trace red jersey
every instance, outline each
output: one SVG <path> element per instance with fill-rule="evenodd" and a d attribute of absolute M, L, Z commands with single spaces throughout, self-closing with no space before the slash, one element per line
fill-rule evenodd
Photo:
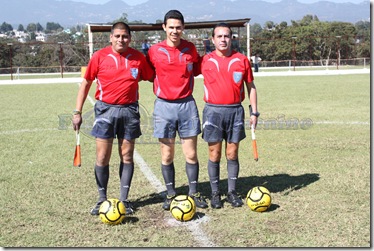
<path fill-rule="evenodd" d="M 154 92 L 157 97 L 168 100 L 174 100 L 184 98 L 192 95 L 194 84 L 194 63 L 197 63 L 199 59 L 199 55 L 194 44 L 185 40 L 181 39 L 180 45 L 177 47 L 171 47 L 167 45 L 166 41 L 163 41 L 155 45 L 151 46 L 148 52 L 148 59 L 155 68 L 156 76 L 154 80 Z"/>
<path fill-rule="evenodd" d="M 253 81 L 253 74 L 249 60 L 245 55 L 234 51 L 229 57 L 218 57 L 214 50 L 213 52 L 204 56 L 201 63 L 201 69 L 204 79 L 204 101 L 208 103 L 222 105 L 235 104 L 239 104 L 245 99 L 244 82 L 248 83 Z"/>
<path fill-rule="evenodd" d="M 144 55 L 140 52 L 129 47 L 125 52 L 120 54 L 113 52 L 112 47 L 108 46 L 94 53 L 88 65 L 84 78 L 87 80 L 93 81 L 97 78 L 97 85 L 95 98 L 109 104 L 118 104 L 120 105 L 133 103 L 139 100 L 138 86 L 138 82 L 142 80 L 151 80 L 153 76 L 154 72 L 146 60 Z"/>

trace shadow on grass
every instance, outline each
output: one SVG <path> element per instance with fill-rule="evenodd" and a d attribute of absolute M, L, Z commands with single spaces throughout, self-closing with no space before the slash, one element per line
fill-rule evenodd
<path fill-rule="evenodd" d="M 293 191 L 295 191 L 305 187 L 319 180 L 320 179 L 319 174 L 315 173 L 308 173 L 305 174 L 294 176 L 287 174 L 279 174 L 268 176 L 254 176 L 238 178 L 237 183 L 237 189 L 240 194 L 246 195 L 248 191 L 252 188 L 256 186 L 263 186 L 267 188 L 270 192 L 274 193 L 278 193 L 283 192 L 283 195 L 287 195 Z M 225 189 L 227 190 L 227 178 L 226 181 L 226 185 Z"/>
<path fill-rule="evenodd" d="M 120 223 L 122 224 L 135 223 L 139 221 L 140 220 L 136 217 L 134 217 L 130 215 L 126 215 L 126 216 L 122 222 Z"/>
<path fill-rule="evenodd" d="M 281 174 L 277 174 L 268 176 L 259 176 L 239 177 L 236 186 L 238 194 L 244 199 L 250 189 L 256 186 L 264 186 L 272 193 L 283 193 L 283 195 L 287 195 L 292 192 L 303 188 L 319 180 L 320 178 L 318 173 L 310 173 L 294 176 L 285 173 Z M 163 203 L 166 195 L 165 192 L 160 193 L 153 193 L 133 201 L 136 207 L 141 207 L 152 204 Z M 203 196 L 210 197 L 211 192 L 210 183 L 208 182 L 202 182 L 198 184 L 198 191 L 200 191 Z M 227 186 L 227 179 L 220 179 L 220 190 L 222 195 L 226 195 L 228 187 Z M 188 194 L 188 186 L 181 186 L 176 188 L 177 194 Z M 273 205 L 269 208 L 269 212 L 277 209 L 278 205 Z"/>

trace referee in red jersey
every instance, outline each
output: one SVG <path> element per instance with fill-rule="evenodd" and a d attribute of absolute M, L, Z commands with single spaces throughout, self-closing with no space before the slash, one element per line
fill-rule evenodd
<path fill-rule="evenodd" d="M 166 33 L 166 40 L 154 45 L 149 49 L 147 57 L 155 69 L 156 75 L 154 82 L 154 93 L 157 97 L 154 104 L 154 111 L 153 115 L 154 123 L 154 137 L 158 138 L 161 146 L 161 168 L 167 191 L 167 195 L 162 209 L 169 210 L 172 199 L 176 196 L 175 183 L 175 169 L 174 164 L 175 142 L 176 132 L 178 131 L 182 147 L 186 162 L 185 167 L 189 185 L 189 194 L 194 200 L 197 207 L 202 208 L 208 207 L 207 203 L 197 190 L 199 170 L 199 164 L 197 154 L 197 135 L 201 133 L 201 126 L 197 107 L 192 94 L 194 86 L 194 68 L 199 59 L 199 55 L 194 44 L 181 38 L 184 27 L 184 16 L 177 10 L 170 10 L 165 14 L 164 19 L 163 28 Z"/>
<path fill-rule="evenodd" d="M 142 80 L 153 80 L 154 72 L 141 52 L 129 47 L 131 40 L 131 29 L 126 23 L 118 22 L 112 25 L 110 36 L 111 45 L 104 48 L 94 53 L 88 65 L 85 75 L 78 92 L 76 103 L 76 108 L 73 113 L 73 124 L 74 130 L 79 130 L 82 122 L 82 109 L 90 88 L 94 80 L 96 80 L 96 101 L 94 109 L 95 113 L 95 121 L 91 133 L 96 139 L 96 159 L 94 170 L 99 196 L 98 202 L 91 211 L 91 215 L 98 215 L 101 203 L 107 199 L 107 187 L 109 179 L 109 166 L 114 138 L 118 138 L 118 149 L 121 162 L 119 167 L 120 183 L 120 199 L 126 207 L 126 214 L 132 214 L 134 210 L 133 206 L 128 199 L 128 195 L 134 171 L 133 152 L 134 154 L 135 139 L 141 136 L 139 107 L 138 102 L 138 83 Z"/>
<path fill-rule="evenodd" d="M 244 83 L 245 83 L 252 109 L 252 114 L 250 114 L 250 124 L 257 125 L 257 119 L 259 115 L 257 108 L 257 94 L 250 62 L 246 56 L 236 51 L 231 49 L 231 44 L 232 32 L 230 26 L 225 23 L 219 23 L 213 28 L 212 41 L 216 49 L 212 53 L 205 55 L 202 59 L 200 68 L 204 78 L 204 101 L 206 102 L 203 112 L 203 128 L 202 137 L 208 144 L 209 149 L 208 172 L 212 191 L 211 200 L 211 208 L 222 208 L 221 194 L 219 190 L 220 172 L 220 163 L 222 148 L 222 141 L 226 140 L 225 151 L 227 161 L 228 185 L 227 201 L 234 207 L 239 207 L 243 205 L 243 201 L 236 191 L 236 183 L 239 173 L 239 162 L 238 158 L 239 142 L 246 137 L 244 119 L 245 115 L 243 106 L 241 104 L 245 97 Z"/>

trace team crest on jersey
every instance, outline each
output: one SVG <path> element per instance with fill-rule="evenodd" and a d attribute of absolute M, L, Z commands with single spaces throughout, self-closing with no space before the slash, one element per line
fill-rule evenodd
<path fill-rule="evenodd" d="M 242 72 L 234 72 L 233 74 L 233 78 L 236 84 L 237 84 L 241 81 L 242 77 Z"/>
<path fill-rule="evenodd" d="M 193 68 L 193 64 L 191 63 L 190 62 L 187 66 L 188 71 L 191 72 Z"/>
<path fill-rule="evenodd" d="M 138 75 L 138 69 L 136 68 L 130 68 L 131 74 L 134 79 L 137 79 Z"/>

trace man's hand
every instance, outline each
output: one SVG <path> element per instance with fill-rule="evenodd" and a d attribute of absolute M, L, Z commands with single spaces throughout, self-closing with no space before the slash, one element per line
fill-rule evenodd
<path fill-rule="evenodd" d="M 73 125 L 73 129 L 76 131 L 79 130 L 82 123 L 82 118 L 81 114 L 74 114 L 72 120 Z"/>

